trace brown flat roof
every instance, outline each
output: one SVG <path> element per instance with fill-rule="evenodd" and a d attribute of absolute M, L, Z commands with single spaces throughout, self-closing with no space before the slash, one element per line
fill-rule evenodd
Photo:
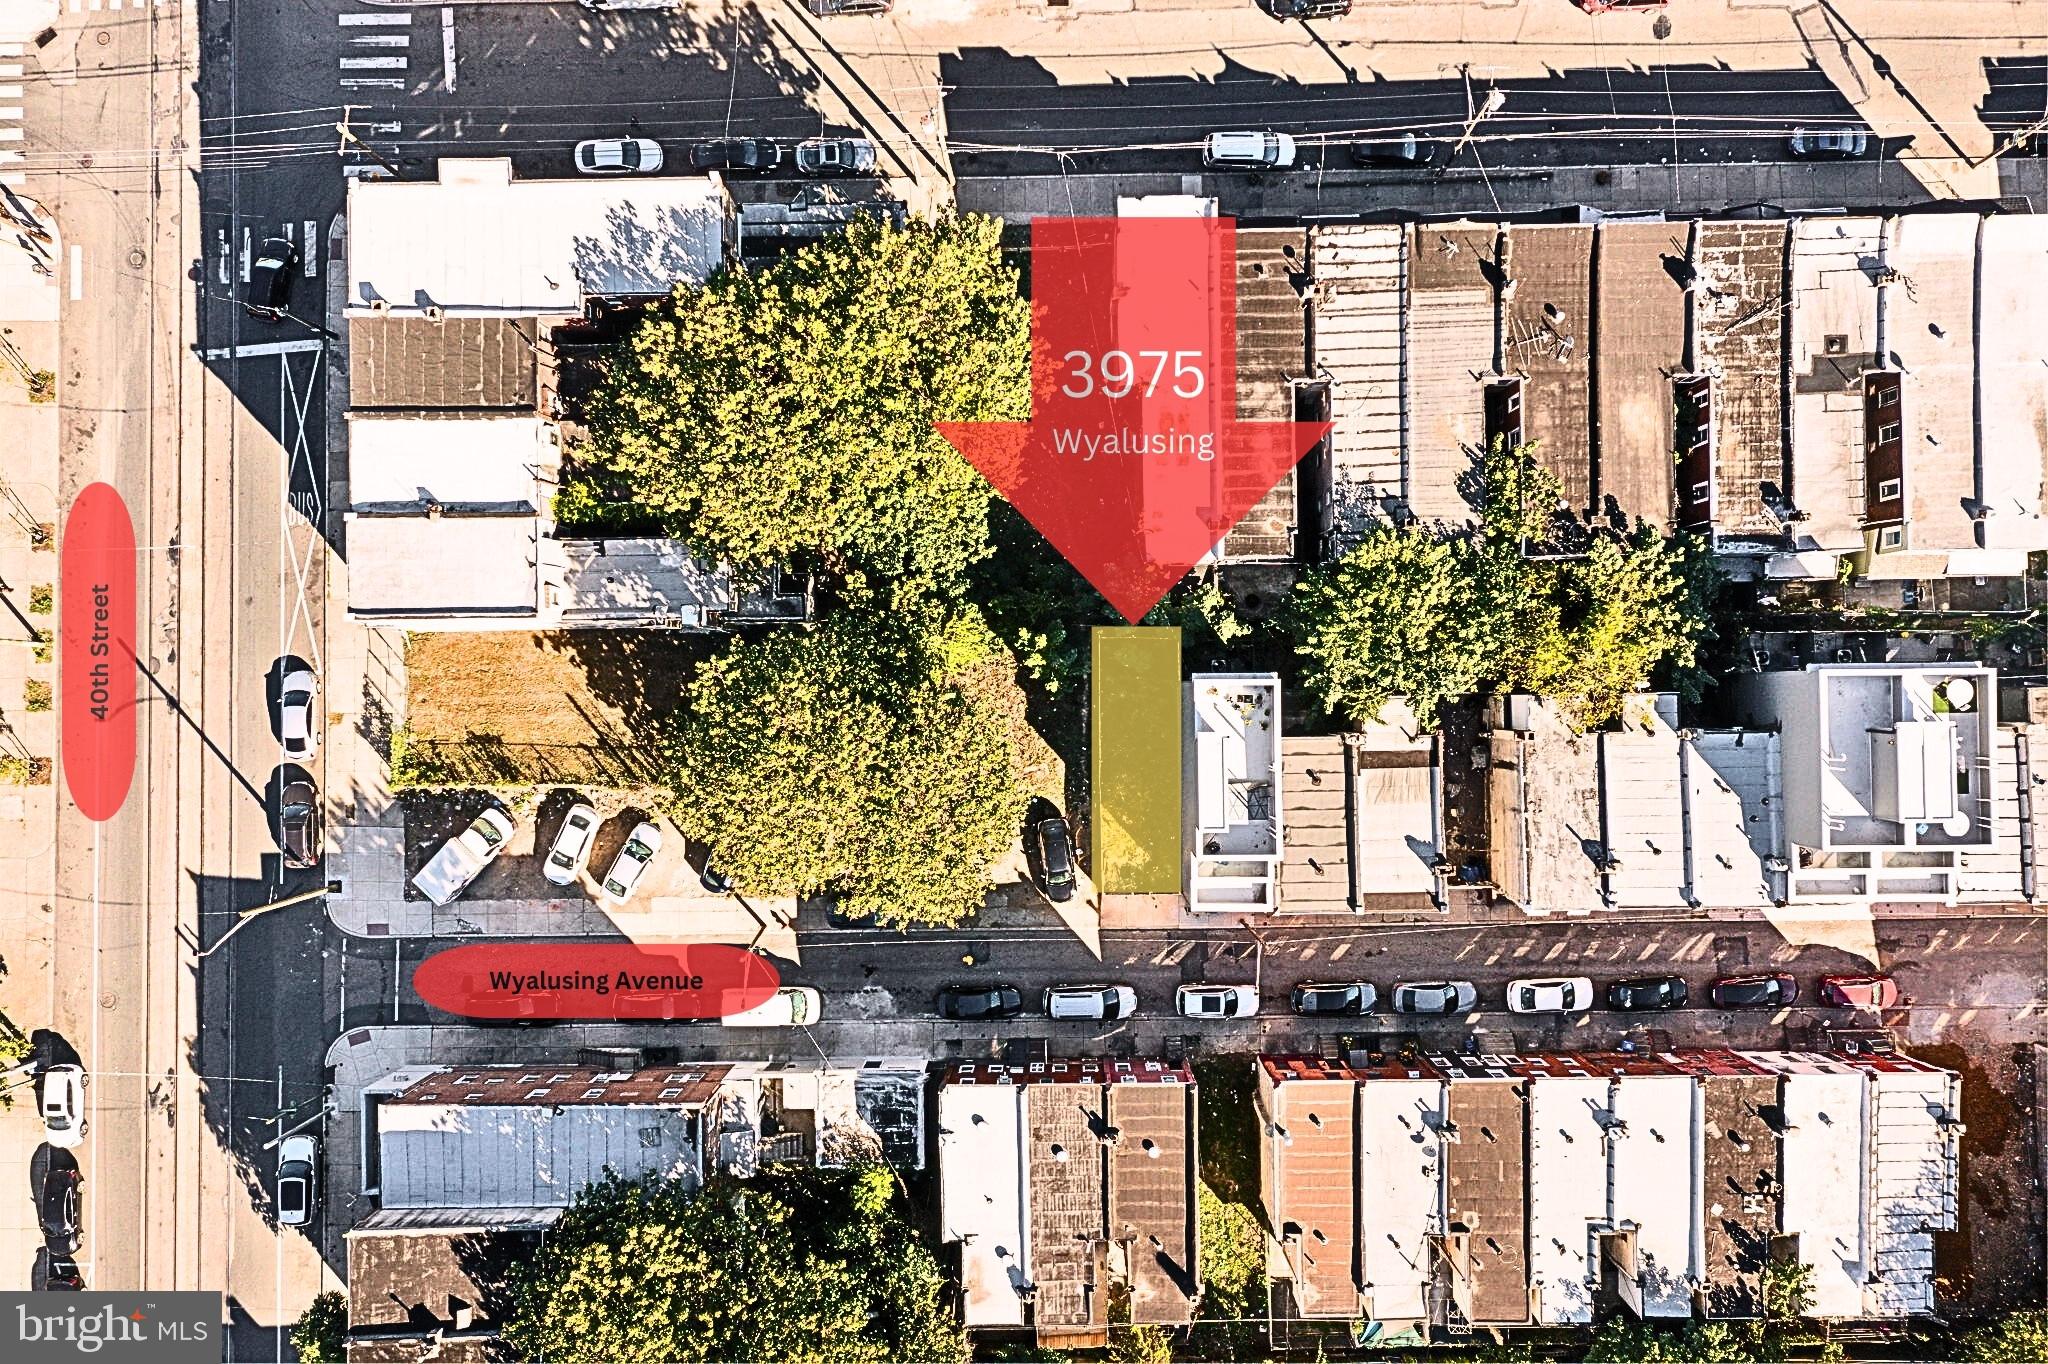
<path fill-rule="evenodd" d="M 438 322 L 406 317 L 362 317 L 349 319 L 349 389 L 352 408 L 491 409 L 535 410 L 538 397 L 537 324 L 534 319 L 494 318 L 451 318 Z"/>
<path fill-rule="evenodd" d="M 1279 889 L 1279 905 L 1289 912 L 1346 912 L 1356 904 L 1351 864 L 1350 756 L 1341 736 L 1282 736 L 1282 804 L 1287 826 Z"/>
<path fill-rule="evenodd" d="M 1490 818 L 1495 842 L 1491 860 L 1494 879 L 1505 895 L 1526 907 L 1546 911 L 1598 910 L 1603 904 L 1600 871 L 1587 851 L 1587 842 L 1601 836 L 1597 734 L 1576 734 L 1548 705 L 1532 705 L 1533 725 L 1526 738 L 1506 728 L 1493 731 L 1488 779 Z"/>
<path fill-rule="evenodd" d="M 1704 1115 L 1702 1168 L 1706 1298 L 1708 1317 L 1746 1319 L 1762 1315 L 1758 1276 L 1767 1258 L 1778 1215 L 1778 1137 L 1765 1115 L 1779 1103 L 1780 1088 L 1778 1078 L 1711 1074 L 1700 1077 Z"/>
<path fill-rule="evenodd" d="M 1591 502 L 1590 359 L 1592 348 L 1591 288 L 1593 228 L 1586 226 L 1515 226 L 1507 230 L 1504 269 L 1514 291 L 1505 311 L 1504 370 L 1524 376 L 1522 416 L 1526 438 L 1536 443 L 1538 460 L 1560 479 L 1566 504 L 1575 509 L 1587 508 Z"/>
<path fill-rule="evenodd" d="M 1108 1118 L 1121 1135 L 1109 1156 L 1107 1232 L 1111 1240 L 1128 1246 L 1132 1322 L 1172 1324 L 1192 1320 L 1196 1275 L 1194 1206 L 1195 1098 L 1193 1087 L 1122 1085 L 1108 1088 Z"/>
<path fill-rule="evenodd" d="M 389 1104 L 525 1105 L 548 1107 L 587 1105 L 649 1105 L 684 1108 L 701 1106 L 712 1098 L 731 1067 L 714 1064 L 652 1068 L 628 1073 L 607 1072 L 589 1068 L 538 1065 L 526 1066 L 491 1065 L 444 1069 L 419 1080 L 400 1093 L 383 1101 Z"/>
<path fill-rule="evenodd" d="M 346 1241 L 350 1329 L 360 1331 L 382 1328 L 455 1329 L 458 1308 L 469 1308 L 472 1329 L 489 1328 L 501 1318 L 505 1280 L 513 1266 L 532 1254 L 541 1241 L 540 1231 L 404 1232 L 350 1235 Z"/>
<path fill-rule="evenodd" d="M 1624 513 L 1662 527 L 1670 522 L 1674 506 L 1675 405 L 1672 378 L 1684 366 L 1687 300 L 1681 282 L 1688 272 L 1689 229 L 1681 223 L 1612 223 L 1599 226 L 1594 245 L 1595 319 L 1593 361 L 1596 426 L 1594 452 L 1596 511 L 1611 498 Z"/>
<path fill-rule="evenodd" d="M 1104 1116 L 1104 1088 L 1094 1084 L 1039 1084 L 1024 1091 L 1029 1188 L 1028 1227 L 1034 1320 L 1039 1329 L 1102 1325 L 1107 1323 L 1107 1295 L 1097 1273 L 1104 1236 L 1105 1147 L 1096 1134 Z"/>
<path fill-rule="evenodd" d="M 1286 1137 L 1270 1132 L 1264 1137 L 1272 1163 L 1274 1228 L 1295 1271 L 1294 1296 L 1305 1317 L 1351 1317 L 1359 1308 L 1356 1268 L 1356 1179 L 1355 1082 L 1346 1078 L 1287 1080 L 1273 1087 L 1273 1120 Z"/>
<path fill-rule="evenodd" d="M 1457 1127 L 1458 1141 L 1444 1144 L 1448 1208 L 1447 1231 L 1465 1234 L 1465 1264 L 1470 1286 L 1470 1319 L 1476 1323 L 1521 1323 L 1529 1318 L 1524 1151 L 1526 1110 L 1519 1083 L 1513 1080 L 1459 1079 L 1447 1085 L 1447 1117 Z"/>
<path fill-rule="evenodd" d="M 1695 264 L 1701 286 L 1695 296 L 1697 357 L 1701 369 L 1717 375 L 1713 393 L 1713 453 L 1717 499 L 1716 531 L 1739 536 L 1775 536 L 1782 528 L 1763 503 L 1766 486 L 1782 498 L 1787 484 L 1784 345 L 1787 230 L 1785 223 L 1702 222 L 1695 233 Z"/>
<path fill-rule="evenodd" d="M 1236 390 L 1238 416 L 1247 421 L 1292 421 L 1293 413 L 1292 379 L 1307 373 L 1307 233 L 1301 228 L 1256 228 L 1237 231 L 1236 300 L 1237 362 Z M 1257 502 L 1226 536 L 1221 551 L 1224 559 L 1283 558 L 1292 555 L 1297 514 L 1297 484 L 1292 469 L 1271 489 L 1260 489 Z"/>

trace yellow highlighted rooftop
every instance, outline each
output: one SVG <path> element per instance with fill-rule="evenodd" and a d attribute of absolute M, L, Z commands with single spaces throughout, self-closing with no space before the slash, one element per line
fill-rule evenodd
<path fill-rule="evenodd" d="M 1175 627 L 1095 627 L 1092 635 L 1091 717 L 1092 858 L 1094 879 L 1102 892 L 1117 894 L 1174 894 L 1182 890 L 1182 721 L 1181 632 Z"/>

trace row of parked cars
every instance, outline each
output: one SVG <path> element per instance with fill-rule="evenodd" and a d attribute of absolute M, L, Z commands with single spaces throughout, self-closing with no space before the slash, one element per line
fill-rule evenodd
<path fill-rule="evenodd" d="M 437 906 L 449 905 L 507 846 L 518 825 L 511 814 L 495 805 L 483 809 L 466 828 L 447 841 L 411 880 Z M 581 801 L 567 810 L 543 861 L 543 874 L 554 884 L 566 886 L 576 883 L 587 867 L 601 824 L 596 810 Z M 601 898 L 609 904 L 624 905 L 632 896 L 662 846 L 662 833 L 654 823 L 642 819 L 634 826 L 599 883 Z M 714 874 L 706 871 L 707 885 Z"/>
<path fill-rule="evenodd" d="M 688 145 L 685 156 L 692 171 L 751 174 L 783 173 L 818 177 L 871 173 L 877 164 L 877 149 L 869 139 L 856 136 L 819 136 L 791 144 L 759 137 L 727 137 L 700 139 Z M 579 173 L 595 175 L 650 174 L 661 171 L 667 158 L 659 142 L 643 137 L 589 139 L 576 144 L 573 161 Z"/>
<path fill-rule="evenodd" d="M 1289 169 L 1296 164 L 1300 144 L 1292 134 L 1270 130 L 1238 130 L 1209 133 L 1203 143 L 1203 162 L 1210 167 L 1250 169 Z M 1426 168 L 1436 165 L 1452 144 L 1447 140 L 1426 140 L 1411 132 L 1331 141 L 1330 146 L 1341 146 L 1352 163 L 1360 166 Z M 1800 127 L 1784 140 L 1787 153 L 1796 160 L 1837 160 L 1861 158 L 1868 151 L 1869 134 L 1852 130 L 1811 130 Z"/>
<path fill-rule="evenodd" d="M 1040 1009 L 1049 1019 L 1111 1021 L 1131 1017 L 1139 1010 L 1136 990 L 1121 984 L 1058 985 L 1042 991 Z M 1601 995 L 1588 977 L 1515 979 L 1507 984 L 1504 1002 L 1509 1012 L 1534 1015 L 1590 1012 Z M 1027 1010 L 1023 991 L 1012 985 L 992 983 L 948 985 L 938 995 L 937 1010 L 942 1018 L 971 1021 L 1019 1017 Z M 1387 1000 L 1392 1014 L 1442 1016 L 1467 1014 L 1479 1008 L 1480 991 L 1472 981 L 1398 982 Z M 1797 979 L 1779 972 L 1717 977 L 1709 989 L 1713 1006 L 1724 1009 L 1775 1008 L 1793 1005 L 1800 996 Z M 1303 1016 L 1362 1016 L 1378 1009 L 1380 992 L 1369 982 L 1324 982 L 1297 984 L 1289 994 L 1292 1011 Z M 1605 1008 L 1622 1013 L 1657 1012 L 1687 1007 L 1690 991 L 1681 977 L 1665 975 L 1618 979 L 1604 987 Z M 1175 1012 L 1188 1018 L 1230 1018 L 1257 1015 L 1261 1004 L 1257 988 L 1246 984 L 1187 984 L 1176 989 Z M 1824 975 L 1819 984 L 1823 1005 L 1880 1010 L 1899 1003 L 1899 990 L 1889 975 Z"/>

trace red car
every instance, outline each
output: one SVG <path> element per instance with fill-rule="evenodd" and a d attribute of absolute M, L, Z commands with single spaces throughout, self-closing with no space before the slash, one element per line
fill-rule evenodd
<path fill-rule="evenodd" d="M 1826 975 L 1820 982 L 1822 999 L 1826 1004 L 1840 1007 L 1880 1010 L 1894 1006 L 1900 1000 L 1900 993 L 1895 981 L 1885 974 Z"/>
<path fill-rule="evenodd" d="M 1711 984 L 1710 997 L 1715 1007 L 1725 1009 L 1762 1008 L 1777 1008 L 1791 1005 L 1798 999 L 1797 981 L 1790 974 L 1762 973 L 1719 977 Z"/>

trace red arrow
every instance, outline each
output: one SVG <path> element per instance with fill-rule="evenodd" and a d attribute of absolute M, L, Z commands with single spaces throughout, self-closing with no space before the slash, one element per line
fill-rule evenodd
<path fill-rule="evenodd" d="M 1137 622 L 1328 433 L 1328 423 L 1244 423 L 1236 420 L 1235 227 L 1233 220 L 1206 218 L 1051 218 L 1032 221 L 1034 406 L 1031 423 L 939 423 L 939 430 L 1129 621 Z"/>

